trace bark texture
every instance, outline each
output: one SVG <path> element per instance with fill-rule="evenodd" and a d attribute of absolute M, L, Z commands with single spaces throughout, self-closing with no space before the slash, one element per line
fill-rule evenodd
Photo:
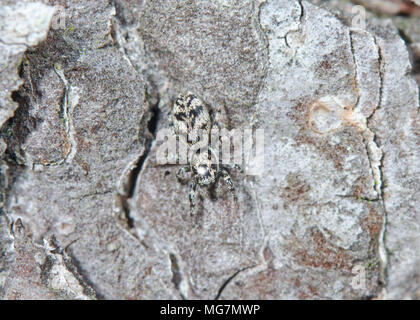
<path fill-rule="evenodd" d="M 0 6 L 0 211 L 0 298 L 7 299 L 310 299 L 420 298 L 420 142 L 419 91 L 417 81 L 420 35 L 413 26 L 420 25 L 418 17 L 379 19 L 367 11 L 364 28 L 353 25 L 353 4 L 336 1 L 244 0 L 194 1 L 142 0 L 1 1 Z M 231 195 L 218 185 L 214 194 L 203 190 L 198 200 L 198 215 L 189 216 L 188 186 L 177 182 L 178 166 L 159 166 L 155 156 L 162 142 L 156 139 L 157 130 L 169 127 L 171 106 L 178 93 L 188 91 L 196 93 L 213 111 L 223 104 L 231 128 L 264 128 L 264 173 L 250 177 L 239 171 L 231 171 L 240 205 L 236 211 Z"/>

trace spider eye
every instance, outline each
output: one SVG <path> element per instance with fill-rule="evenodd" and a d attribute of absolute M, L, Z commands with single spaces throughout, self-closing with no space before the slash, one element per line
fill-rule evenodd
<path fill-rule="evenodd" d="M 207 174 L 208 172 L 208 168 L 206 166 L 202 165 L 201 165 L 197 168 L 197 172 L 198 174 L 203 176 Z"/>

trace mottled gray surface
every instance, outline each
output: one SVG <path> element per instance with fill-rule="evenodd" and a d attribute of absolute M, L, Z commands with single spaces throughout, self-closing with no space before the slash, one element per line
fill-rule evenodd
<path fill-rule="evenodd" d="M 13 30 L 13 16 L 0 20 L 0 46 L 11 48 L 13 42 L 25 43 L 0 55 L 1 131 L 0 298 L 5 299 L 204 299 L 287 299 L 420 298 L 419 127 L 419 92 L 412 73 L 408 49 L 391 20 L 381 21 L 369 14 L 365 30 L 351 26 L 351 10 L 333 4 L 320 6 L 306 1 L 181 1 L 77 0 L 71 1 L 42 1 L 57 8 L 54 18 L 50 7 L 29 1 L 1 1 L 0 6 L 18 7 L 22 12 L 43 8 L 24 22 L 31 26 L 24 37 Z M 180 91 L 193 91 L 214 111 L 222 104 L 226 110 L 228 128 L 249 127 L 264 129 L 264 174 L 250 177 L 237 170 L 231 171 L 240 205 L 236 209 L 231 195 L 218 185 L 212 193 L 202 189 L 196 217 L 189 216 L 188 187 L 176 181 L 177 166 L 156 164 L 156 153 L 162 142 L 155 139 L 157 131 L 168 126 L 172 101 Z M 355 286 L 355 267 L 365 271 L 365 286 Z M 409 43 L 411 50 L 417 41 L 414 32 Z M 56 25 L 58 15 L 65 20 L 65 25 Z"/>
<path fill-rule="evenodd" d="M 53 8 L 39 3 L 27 4 L 25 5 L 20 3 L 10 4 L 0 2 L 1 9 L 0 14 L 0 82 L 1 86 L 0 97 L 0 126 L 2 126 L 6 120 L 12 116 L 18 104 L 12 101 L 11 93 L 19 87 L 22 83 L 18 76 L 18 70 L 25 51 L 31 46 L 35 46 L 40 42 L 45 39 L 54 10 Z"/>

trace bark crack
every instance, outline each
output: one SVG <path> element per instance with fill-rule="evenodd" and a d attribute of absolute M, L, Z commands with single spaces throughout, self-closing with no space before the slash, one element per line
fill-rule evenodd
<path fill-rule="evenodd" d="M 378 52 L 379 75 L 378 104 L 371 113 L 365 120 L 365 127 L 362 133 L 363 137 L 363 142 L 365 146 L 371 172 L 374 179 L 374 189 L 378 197 L 372 199 L 367 197 L 357 197 L 358 199 L 371 202 L 380 202 L 383 210 L 381 231 L 378 237 L 378 251 L 380 262 L 380 277 L 379 281 L 384 286 L 386 282 L 386 270 L 388 258 L 384 240 L 385 236 L 387 220 L 387 214 L 383 197 L 385 185 L 383 181 L 384 173 L 384 159 L 385 155 L 378 141 L 377 136 L 374 131 L 369 125 L 377 110 L 381 109 L 383 102 L 384 70 L 383 56 L 382 51 L 377 38 L 378 37 L 372 36 Z M 352 31 L 349 31 L 350 41 L 350 48 L 354 62 L 355 74 L 354 73 L 356 90 L 358 94 L 356 105 L 358 107 L 360 100 L 360 92 L 357 88 L 357 82 L 358 74 L 354 48 L 353 43 Z"/>
<path fill-rule="evenodd" d="M 145 139 L 145 146 L 143 151 L 141 154 L 129 168 L 129 170 L 122 179 L 126 183 L 122 182 L 123 186 L 117 195 L 117 200 L 114 204 L 114 212 L 121 227 L 126 230 L 145 247 L 149 247 L 139 237 L 136 231 L 135 222 L 131 214 L 131 209 L 130 200 L 134 197 L 139 178 L 144 168 L 156 134 L 157 124 L 159 120 L 160 110 L 157 106 L 159 102 L 159 98 L 157 104 L 153 105 L 152 106 L 142 119 L 139 127 L 148 129 Z"/>
<path fill-rule="evenodd" d="M 62 164 L 66 162 L 70 162 L 74 157 L 76 153 L 77 149 L 77 143 L 74 137 L 74 129 L 72 126 L 71 113 L 74 107 L 78 102 L 79 97 L 77 94 L 77 88 L 71 85 L 65 76 L 59 65 L 54 65 L 53 69 L 63 84 L 64 89 L 60 112 L 62 119 L 63 119 L 64 129 L 69 145 L 68 149 L 64 157 L 58 161 L 54 161 L 46 163 L 42 163 L 36 162 L 32 163 L 32 169 L 39 165 L 44 167 L 57 166 Z M 30 80 L 31 90 L 33 90 L 32 86 L 32 82 Z"/>
<path fill-rule="evenodd" d="M 383 285 L 386 285 L 386 272 L 387 268 L 388 258 L 387 250 L 385 244 L 385 237 L 387 222 L 387 212 L 384 199 L 384 191 L 385 185 L 383 181 L 384 175 L 384 160 L 385 154 L 379 144 L 377 140 L 377 136 L 369 127 L 369 123 L 372 118 L 378 109 L 382 108 L 383 100 L 384 72 L 384 62 L 382 50 L 381 46 L 379 44 L 377 37 L 374 37 L 374 41 L 378 51 L 379 75 L 380 86 L 379 87 L 379 98 L 378 105 L 372 113 L 367 119 L 367 125 L 369 129 L 373 135 L 373 142 L 381 149 L 382 155 L 378 166 L 380 182 L 378 186 L 378 191 L 379 197 L 381 201 L 383 209 L 383 213 L 381 230 L 379 236 L 378 247 L 380 260 L 381 270 L 380 279 Z"/>
<path fill-rule="evenodd" d="M 373 201 L 377 201 L 381 199 L 381 190 L 382 180 L 379 165 L 380 167 L 380 161 L 383 155 L 382 151 L 380 147 L 376 142 L 376 137 L 373 131 L 369 128 L 368 123 L 369 119 L 379 106 L 380 106 L 381 100 L 381 86 L 378 92 L 379 97 L 378 100 L 378 104 L 372 112 L 370 116 L 363 120 L 366 122 L 362 129 L 363 143 L 364 143 L 371 174 L 373 178 L 374 182 L 373 188 L 376 193 L 376 198 L 362 197 L 356 197 L 364 200 Z M 358 77 L 358 72 L 353 41 L 353 31 L 349 30 L 349 37 L 350 49 L 352 54 L 354 69 L 354 89 L 357 93 L 357 97 L 354 109 L 359 111 L 359 106 L 361 99 L 361 93 L 358 87 L 357 81 Z M 382 81 L 380 81 L 380 86 L 382 85 Z"/>
<path fill-rule="evenodd" d="M 260 95 L 265 83 L 266 79 L 268 75 L 270 62 L 270 51 L 269 42 L 267 36 L 262 27 L 261 22 L 261 9 L 265 1 L 260 1 L 260 2 L 255 9 L 255 2 L 253 2 L 253 12 L 254 12 L 253 16 L 255 28 L 258 35 L 266 51 L 266 56 L 267 60 L 264 66 L 263 74 L 258 92 L 256 95 L 256 102 Z"/>
<path fill-rule="evenodd" d="M 357 82 L 358 74 L 356 61 L 355 54 L 354 46 L 353 41 L 353 33 L 350 29 L 349 31 L 349 37 L 350 41 L 349 42 L 353 60 L 354 70 L 354 79 L 357 81 L 354 81 L 354 88 L 357 93 L 357 99 L 355 104 L 355 108 L 357 108 L 359 105 L 361 97 L 361 94 L 359 90 L 357 90 Z"/>
<path fill-rule="evenodd" d="M 143 171 L 147 165 L 149 154 L 155 139 L 157 127 L 160 120 L 161 113 L 160 104 L 162 103 L 161 99 L 161 95 L 156 88 L 156 85 L 150 77 L 145 77 L 141 71 L 135 65 L 127 53 L 126 44 L 126 40 L 124 36 L 124 32 L 128 32 L 127 28 L 127 24 L 120 12 L 121 8 L 114 0 L 110 0 L 110 5 L 115 9 L 115 14 L 111 17 L 110 32 L 114 44 L 124 58 L 136 74 L 142 75 L 142 77 L 146 83 L 145 88 L 145 101 L 149 106 L 148 110 L 141 119 L 139 126 L 139 130 L 143 130 L 147 128 L 144 139 L 144 148 L 134 161 L 128 165 L 126 172 L 120 177 L 120 185 L 114 203 L 114 215 L 117 219 L 119 225 L 138 241 L 147 249 L 151 247 L 140 237 L 136 226 L 136 222 L 131 213 L 133 209 L 131 201 L 137 192 L 135 191 Z"/>
<path fill-rule="evenodd" d="M 298 0 L 298 3 L 301 9 L 299 20 L 301 25 L 302 24 L 304 19 L 305 13 L 304 7 L 302 1 L 303 0 Z"/>
<path fill-rule="evenodd" d="M 110 0 L 110 5 L 114 7 L 115 15 L 110 16 L 110 35 L 112 39 L 113 45 L 117 48 L 124 58 L 135 72 L 138 73 L 137 69 L 130 58 L 127 53 L 127 50 L 123 44 L 124 41 L 122 36 L 120 34 L 120 29 L 119 31 L 120 26 L 119 24 L 126 25 L 125 21 L 122 21 L 121 15 L 119 13 L 120 8 L 119 7 L 115 2 L 115 0 Z M 120 23 L 116 24 L 113 19 L 118 19 L 116 20 Z"/>
<path fill-rule="evenodd" d="M 374 115 L 377 110 L 382 107 L 383 94 L 384 76 L 384 69 L 383 56 L 382 49 L 379 44 L 376 36 L 374 36 L 373 39 L 378 51 L 379 74 L 379 79 L 380 83 L 379 88 L 379 98 L 378 105 L 372 113 L 367 119 L 369 123 L 369 121 Z"/>
<path fill-rule="evenodd" d="M 50 286 L 50 282 L 51 272 L 54 265 L 64 265 L 65 267 L 73 276 L 82 289 L 83 290 L 82 294 L 79 298 L 88 299 L 97 299 L 98 294 L 78 270 L 76 266 L 73 262 L 69 255 L 60 247 L 55 237 L 53 236 L 49 239 L 44 241 L 44 249 L 47 257 L 44 264 L 40 266 L 41 268 L 41 277 L 45 285 Z M 69 286 L 69 290 L 71 290 L 71 286 Z"/>
<path fill-rule="evenodd" d="M 222 285 L 219 289 L 217 294 L 214 300 L 219 300 L 220 297 L 224 290 L 228 285 L 231 281 L 232 281 L 241 273 L 247 270 L 255 267 L 255 265 L 251 265 L 253 266 L 248 266 L 240 269 L 235 272 L 228 278 L 224 281 Z"/>
<path fill-rule="evenodd" d="M 26 49 L 28 46 L 27 44 L 23 42 L 24 43 L 14 42 L 5 42 L 4 40 L 0 39 L 0 43 L 6 46 L 24 46 Z"/>
<path fill-rule="evenodd" d="M 182 260 L 179 255 L 173 252 L 169 252 L 169 256 L 171 267 L 172 278 L 171 280 L 182 299 L 186 300 L 189 297 L 191 289 L 189 283 L 188 277 L 185 273 L 183 266 Z"/>

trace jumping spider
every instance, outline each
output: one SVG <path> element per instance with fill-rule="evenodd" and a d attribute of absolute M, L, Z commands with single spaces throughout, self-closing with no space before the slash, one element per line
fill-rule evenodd
<path fill-rule="evenodd" d="M 196 203 L 196 196 L 197 188 L 213 186 L 222 177 L 227 187 L 232 194 L 236 207 L 237 199 L 234 190 L 234 185 L 227 169 L 219 160 L 219 157 L 209 144 L 203 146 L 201 143 L 201 149 L 197 149 L 197 145 L 202 137 L 200 134 L 206 134 L 207 142 L 210 141 L 210 132 L 214 127 L 220 130 L 220 108 L 214 117 L 211 116 L 207 108 L 200 99 L 190 93 L 185 94 L 180 94 L 175 101 L 173 110 L 172 123 L 173 130 L 176 135 L 186 135 L 186 142 L 189 150 L 188 165 L 180 168 L 177 174 L 178 181 L 185 182 L 189 180 L 184 178 L 186 173 L 191 173 L 189 198 L 190 204 L 190 213 L 192 216 Z M 230 166 L 236 168 L 238 166 Z"/>

